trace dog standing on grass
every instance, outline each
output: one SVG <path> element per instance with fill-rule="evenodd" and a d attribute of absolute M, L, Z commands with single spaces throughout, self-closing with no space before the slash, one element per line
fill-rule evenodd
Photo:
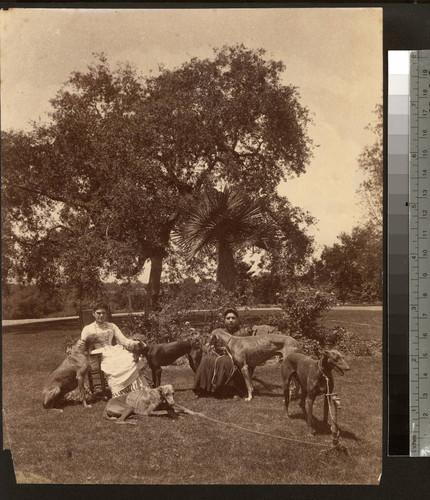
<path fill-rule="evenodd" d="M 139 344 L 133 352 L 136 363 L 140 356 L 145 356 L 152 373 L 152 381 L 154 387 L 159 387 L 161 384 L 162 367 L 171 365 L 178 359 L 186 354 L 191 369 L 195 372 L 202 358 L 202 351 L 200 344 L 197 340 L 179 340 L 168 343 L 155 344 L 151 345 L 146 345 L 143 341 L 139 340 Z"/>
<path fill-rule="evenodd" d="M 43 408 L 48 409 L 55 407 L 66 394 L 78 387 L 84 408 L 90 407 L 85 398 L 85 389 L 84 382 L 89 368 L 88 343 L 88 338 L 87 342 L 79 341 L 73 346 L 70 353 L 57 369 L 50 374 L 46 381 L 42 392 L 43 402 Z"/>
<path fill-rule="evenodd" d="M 245 336 L 241 337 L 232 335 L 223 329 L 219 328 L 212 331 L 210 342 L 213 345 L 216 340 L 221 340 L 224 344 L 224 346 L 231 356 L 234 363 L 241 371 L 245 381 L 248 393 L 245 401 L 252 401 L 254 388 L 253 389 L 252 379 L 255 368 L 278 354 L 282 355 L 284 360 L 289 353 L 300 351 L 299 343 L 295 339 L 290 336 L 275 334 L 270 334 L 251 336 Z"/>
<path fill-rule="evenodd" d="M 332 417 L 332 424 L 331 428 L 333 436 L 338 436 L 337 415 L 337 406 L 335 401 L 333 401 L 333 394 L 334 382 L 332 372 L 333 369 L 343 376 L 344 372 L 350 369 L 343 356 L 339 351 L 333 349 L 331 350 L 325 350 L 319 360 L 315 360 L 301 353 L 289 353 L 282 364 L 282 375 L 284 386 L 285 409 L 288 413 L 290 394 L 290 383 L 294 378 L 298 379 L 301 389 L 301 400 L 300 405 L 306 418 L 310 433 L 315 434 L 313 415 L 313 405 L 317 396 L 324 395 L 324 423 L 327 424 L 329 409 Z"/>

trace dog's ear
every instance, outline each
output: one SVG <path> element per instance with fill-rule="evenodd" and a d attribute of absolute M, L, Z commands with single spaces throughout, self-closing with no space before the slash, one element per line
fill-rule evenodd
<path fill-rule="evenodd" d="M 169 385 L 160 386 L 159 388 L 160 390 L 160 394 L 163 399 L 167 399 L 172 396 L 174 395 L 174 390 L 172 385 L 168 384 Z"/>
<path fill-rule="evenodd" d="M 148 348 L 147 344 L 141 340 L 138 339 L 137 341 L 138 343 L 133 345 L 132 350 L 132 351 L 138 358 L 140 355 L 144 355 L 147 352 Z"/>
<path fill-rule="evenodd" d="M 148 344 L 147 344 L 141 340 L 139 340 L 140 348 L 140 352 L 143 354 L 148 353 L 146 352 L 150 349 L 149 348 Z"/>

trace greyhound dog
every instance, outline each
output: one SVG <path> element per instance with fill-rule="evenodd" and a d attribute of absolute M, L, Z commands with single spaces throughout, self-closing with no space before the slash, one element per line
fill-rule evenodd
<path fill-rule="evenodd" d="M 293 377 L 299 380 L 301 388 L 301 401 L 300 405 L 306 418 L 310 433 L 315 434 L 313 418 L 313 405 L 317 396 L 324 395 L 324 423 L 328 423 L 329 404 L 332 421 L 332 433 L 336 441 L 339 433 L 337 423 L 337 404 L 333 394 L 334 381 L 332 374 L 333 369 L 343 376 L 344 372 L 350 369 L 340 351 L 334 350 L 325 350 L 319 360 L 315 360 L 301 353 L 290 353 L 285 359 L 282 366 L 282 376 L 284 384 L 284 394 L 286 411 L 288 411 L 290 392 L 290 383 Z"/>
<path fill-rule="evenodd" d="M 63 396 L 74 389 L 78 386 L 84 408 L 91 407 L 86 403 L 84 381 L 89 368 L 89 361 L 87 348 L 88 342 L 78 341 L 71 349 L 70 353 L 57 369 L 50 374 L 46 381 L 42 392 L 43 400 L 43 407 L 47 409 L 53 408 L 60 400 Z"/>
<path fill-rule="evenodd" d="M 169 343 L 154 344 L 150 346 L 146 346 L 139 352 L 145 356 L 151 369 L 154 387 L 159 387 L 161 382 L 162 366 L 167 366 L 172 364 L 181 356 L 187 355 L 191 369 L 195 372 L 200 362 L 202 355 L 202 351 L 198 342 L 199 341 L 183 340 L 179 340 Z"/>
<path fill-rule="evenodd" d="M 274 334 L 241 337 L 233 336 L 223 329 L 216 329 L 212 332 L 211 343 L 216 339 L 222 340 L 236 365 L 241 371 L 244 377 L 247 388 L 248 394 L 246 401 L 252 400 L 253 394 L 252 375 L 255 368 L 274 356 L 280 352 L 284 360 L 289 353 L 300 351 L 298 341 L 289 336 Z"/>
<path fill-rule="evenodd" d="M 167 410 L 169 416 L 176 417 L 173 407 L 175 404 L 174 397 L 174 389 L 172 385 L 164 385 L 154 389 L 146 388 L 138 391 L 134 391 L 111 399 L 106 404 L 103 415 L 108 420 L 115 420 L 115 423 L 129 423 L 124 421 L 131 415 L 134 414 L 138 416 L 147 416 L 156 410 Z"/>

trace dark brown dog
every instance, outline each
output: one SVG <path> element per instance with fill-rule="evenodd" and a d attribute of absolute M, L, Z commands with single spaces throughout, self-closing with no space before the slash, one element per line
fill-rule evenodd
<path fill-rule="evenodd" d="M 87 346 L 84 342 L 78 341 L 72 348 L 70 353 L 57 369 L 52 372 L 46 381 L 42 392 L 43 400 L 43 407 L 49 409 L 56 406 L 64 395 L 78 387 L 84 408 L 91 406 L 87 404 L 85 397 L 85 392 L 84 381 L 89 368 L 89 362 Z"/>
<path fill-rule="evenodd" d="M 180 340 L 175 342 L 156 344 L 149 346 L 140 341 L 142 346 L 136 348 L 134 352 L 135 358 L 135 362 L 139 355 L 144 355 L 152 372 L 152 376 L 154 387 L 160 387 L 161 381 L 162 367 L 170 365 L 182 356 L 187 355 L 188 360 L 191 368 L 195 372 L 200 362 L 202 355 L 202 351 L 199 342 L 195 340 Z"/>
<path fill-rule="evenodd" d="M 154 389 L 148 388 L 126 394 L 110 399 L 106 405 L 104 411 L 104 417 L 108 420 L 115 420 L 116 423 L 129 423 L 124 421 L 133 414 L 139 416 L 148 416 L 156 410 L 167 410 L 169 416 L 176 417 L 173 407 L 175 404 L 174 397 L 174 389 L 172 385 L 164 385 Z"/>
<path fill-rule="evenodd" d="M 290 353 L 283 362 L 282 369 L 282 376 L 284 383 L 284 394 L 286 411 L 288 412 L 290 393 L 290 383 L 293 378 L 298 379 L 301 389 L 301 400 L 300 405 L 307 420 L 308 426 L 311 433 L 315 434 L 313 418 L 313 405 L 317 396 L 324 395 L 324 423 L 328 423 L 329 404 L 332 417 L 332 431 L 333 435 L 338 435 L 337 416 L 337 406 L 333 398 L 333 394 L 334 382 L 332 372 L 333 369 L 343 376 L 344 372 L 350 369 L 350 368 L 339 351 L 333 349 L 324 351 L 320 359 L 315 360 L 301 353 Z"/>

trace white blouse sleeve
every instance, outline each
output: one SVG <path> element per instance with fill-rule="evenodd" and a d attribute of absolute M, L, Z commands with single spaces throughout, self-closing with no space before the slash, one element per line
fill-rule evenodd
<path fill-rule="evenodd" d="M 127 338 L 115 324 L 111 323 L 111 325 L 114 331 L 114 335 L 117 342 L 127 348 L 131 348 L 136 342 L 136 341 Z"/>

